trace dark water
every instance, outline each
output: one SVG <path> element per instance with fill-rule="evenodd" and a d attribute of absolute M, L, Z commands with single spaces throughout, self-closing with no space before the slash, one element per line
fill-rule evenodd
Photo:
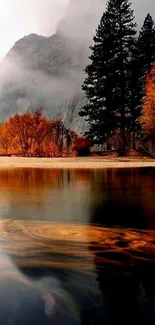
<path fill-rule="evenodd" d="M 155 324 L 155 168 L 142 168 L 140 169 L 126 169 L 95 171 L 74 170 L 70 171 L 65 170 L 13 169 L 0 171 L 0 325 L 29 325 L 64 324 L 71 325 L 130 324 L 134 322 L 142 324 Z"/>

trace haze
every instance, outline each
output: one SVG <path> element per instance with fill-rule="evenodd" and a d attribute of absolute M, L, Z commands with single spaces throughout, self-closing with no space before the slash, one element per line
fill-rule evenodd
<path fill-rule="evenodd" d="M 58 22 L 64 15 L 67 10 L 68 5 L 71 0 L 17 0 L 6 0 L 0 2 L 0 39 L 1 43 L 0 52 L 0 60 L 7 53 L 17 40 L 28 34 L 33 33 L 41 34 L 47 36 L 52 35 L 55 31 Z M 148 11 L 153 15 L 155 8 L 155 0 L 133 0 L 134 10 L 135 8 L 136 19 L 141 23 Z M 96 11 L 97 0 L 93 0 L 91 7 L 93 13 L 95 9 Z M 73 0 L 81 3 L 81 13 L 83 9 L 84 1 L 85 3 L 89 0 Z M 103 1 L 103 9 L 106 0 L 98 0 L 100 1 L 100 6 Z"/>

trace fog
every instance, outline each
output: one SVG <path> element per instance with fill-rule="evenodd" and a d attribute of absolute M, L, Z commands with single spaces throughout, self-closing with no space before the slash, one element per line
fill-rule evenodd
<path fill-rule="evenodd" d="M 6 0 L 4 1 L 0 0 L 0 40 L 1 44 L 0 51 L 0 59 L 4 57 L 17 40 L 31 33 L 34 33 L 46 35 L 46 36 L 51 35 L 55 32 L 56 26 L 58 22 L 65 13 L 69 0 Z"/>
<path fill-rule="evenodd" d="M 34 35 L 25 38 L 18 42 L 8 55 L 7 60 L 3 60 L 1 64 L 0 75 L 0 120 L 16 112 L 20 112 L 25 110 L 29 107 L 43 106 L 46 112 L 50 115 L 62 114 L 71 126 L 76 129 L 82 129 L 82 124 L 77 112 L 83 101 L 83 94 L 81 90 L 81 85 L 84 78 L 83 70 L 88 61 L 88 48 L 92 43 L 92 39 L 105 7 L 106 0 L 26 0 L 21 2 L 21 0 L 5 0 L 5 2 L 0 4 L 0 17 L 1 49 L 0 56 L 4 55 L 16 41 L 25 35 L 33 33 L 45 35 L 45 37 Z M 154 17 L 155 8 L 155 4 L 154 0 L 132 0 L 135 11 L 136 20 L 140 26 L 146 15 L 149 11 Z M 59 39 L 54 39 L 50 36 L 56 32 Z M 47 71 L 46 67 L 50 67 L 50 71 Z M 36 65 L 35 69 L 31 61 Z M 67 35 L 69 42 L 65 39 Z M 28 60 L 28 64 L 24 63 Z M 15 58 L 13 55 L 15 51 Z"/>
<path fill-rule="evenodd" d="M 107 1 L 105 0 L 70 0 L 70 4 L 64 20 L 58 26 L 58 30 L 60 27 L 63 33 L 75 38 L 79 40 L 87 40 L 91 39 L 99 22 L 103 12 L 105 9 Z M 138 29 L 141 26 L 148 12 L 155 18 L 155 0 L 131 0 L 132 6 L 136 20 L 138 24 Z"/>
<path fill-rule="evenodd" d="M 64 31 L 70 34 L 74 31 L 77 35 L 82 37 L 87 33 L 90 37 L 93 29 L 94 31 L 94 22 L 96 24 L 101 14 L 102 10 L 104 10 L 106 1 L 104 0 L 21 0 L 7 0 L 3 1 L 0 1 L 0 39 L 1 43 L 0 52 L 0 59 L 5 56 L 5 55 L 17 40 L 31 33 L 34 33 L 48 36 L 53 34 L 60 19 L 67 14 L 68 19 L 64 28 Z M 140 24 L 147 12 L 151 12 L 154 16 L 155 8 L 155 0 L 132 0 L 135 11 L 136 18 Z M 71 25 L 73 30 L 69 30 Z M 98 19 L 95 21 L 95 15 Z M 84 18 L 86 23 L 84 25 Z M 75 24 L 71 24 L 75 22 Z"/>

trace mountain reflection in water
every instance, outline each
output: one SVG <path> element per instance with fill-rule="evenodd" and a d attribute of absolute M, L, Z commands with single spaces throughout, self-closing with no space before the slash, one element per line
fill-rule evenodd
<path fill-rule="evenodd" d="M 16 170 L 0 171 L 0 202 L 1 206 L 0 215 L 0 325 L 29 325 L 64 324 L 71 325 L 130 324 L 134 322 L 144 324 L 155 324 L 155 283 L 154 279 L 155 267 L 155 171 L 151 169 L 88 171 L 71 171 L 26 169 Z"/>

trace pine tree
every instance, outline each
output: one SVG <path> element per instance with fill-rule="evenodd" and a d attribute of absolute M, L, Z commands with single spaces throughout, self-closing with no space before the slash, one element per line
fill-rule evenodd
<path fill-rule="evenodd" d="M 146 19 L 145 17 L 144 23 L 138 37 L 137 45 L 138 55 L 139 65 L 141 65 L 142 74 L 144 81 L 151 69 L 152 63 L 154 62 L 155 58 L 155 31 L 154 22 L 150 14 L 147 14 Z"/>
<path fill-rule="evenodd" d="M 132 144 L 134 150 L 135 148 L 136 134 L 140 131 L 139 118 L 142 108 L 143 100 L 145 93 L 145 83 L 146 77 L 150 71 L 152 64 L 155 60 L 155 32 L 154 23 L 152 18 L 149 13 L 146 17 L 138 38 L 135 44 L 131 65 L 131 79 L 130 84 L 131 90 L 130 103 L 129 108 L 130 106 L 130 116 L 131 118 L 129 128 L 132 133 L 133 137 L 133 142 Z"/>
<path fill-rule="evenodd" d="M 87 104 L 83 108 L 79 115 L 86 116 L 90 127 L 89 134 L 93 137 L 102 140 L 110 134 L 115 129 L 119 127 L 123 145 L 122 148 L 122 154 L 125 154 L 126 140 L 126 129 L 128 117 L 129 87 L 129 74 L 131 55 L 134 45 L 134 38 L 136 33 L 133 12 L 131 8 L 131 5 L 128 0 L 109 0 L 107 3 L 106 10 L 102 17 L 94 38 L 94 46 L 91 48 L 92 54 L 90 58 L 91 62 L 86 69 L 87 78 L 86 78 L 82 88 L 85 92 L 87 100 Z"/>
<path fill-rule="evenodd" d="M 111 97 L 114 88 L 114 77 L 112 73 L 110 75 L 110 70 L 112 70 L 113 62 L 113 53 L 111 50 L 114 43 L 115 34 L 111 28 L 110 22 L 107 16 L 108 15 L 104 13 L 94 39 L 94 46 L 91 47 L 92 53 L 90 57 L 92 64 L 88 65 L 85 71 L 88 76 L 86 79 L 82 88 L 85 92 L 88 101 L 86 105 L 82 110 L 80 115 L 89 117 L 87 118 L 90 127 L 89 132 L 89 136 L 97 139 L 102 141 L 107 134 L 116 127 L 116 118 L 115 116 L 116 112 L 115 107 L 111 107 Z"/>

